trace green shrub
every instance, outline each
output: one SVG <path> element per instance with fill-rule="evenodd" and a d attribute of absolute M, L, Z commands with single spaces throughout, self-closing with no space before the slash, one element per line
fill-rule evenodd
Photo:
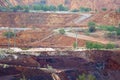
<path fill-rule="evenodd" d="M 81 7 L 80 8 L 80 12 L 87 12 L 91 11 L 91 8 Z"/>
<path fill-rule="evenodd" d="M 11 38 L 15 36 L 15 33 L 10 31 L 6 32 L 3 34 L 6 38 Z"/>
<path fill-rule="evenodd" d="M 118 25 L 118 28 L 120 28 L 120 22 Z"/>
<path fill-rule="evenodd" d="M 99 49 L 103 49 L 104 47 L 104 45 L 99 43 L 94 43 L 93 46 L 93 48 L 99 50 Z"/>
<path fill-rule="evenodd" d="M 17 12 L 19 10 L 24 10 L 23 6 L 17 5 L 18 6 L 11 7 L 11 8 L 13 12 Z"/>
<path fill-rule="evenodd" d="M 95 32 L 96 30 L 97 29 L 93 26 L 90 26 L 89 28 L 89 32 Z"/>
<path fill-rule="evenodd" d="M 90 74 L 88 76 L 88 80 L 96 80 L 95 76 L 94 76 Z"/>
<path fill-rule="evenodd" d="M 116 29 L 117 34 L 119 37 L 120 34 L 120 27 Z"/>
<path fill-rule="evenodd" d="M 60 29 L 59 32 L 59 33 L 63 35 L 64 33 L 65 35 L 65 30 L 64 29 Z"/>
<path fill-rule="evenodd" d="M 43 6 L 39 5 L 33 5 L 33 10 L 41 10 L 41 7 Z"/>
<path fill-rule="evenodd" d="M 78 43 L 76 42 L 73 43 L 73 47 L 75 50 L 78 46 Z"/>
<path fill-rule="evenodd" d="M 97 27 L 99 28 L 98 29 L 109 31 L 115 31 L 116 29 L 116 27 L 109 25 L 101 25 Z"/>
<path fill-rule="evenodd" d="M 88 26 L 96 26 L 96 23 L 94 22 L 90 22 L 89 21 Z"/>
<path fill-rule="evenodd" d="M 81 75 L 80 74 L 77 80 L 86 80 L 86 75 L 84 74 Z"/>
<path fill-rule="evenodd" d="M 61 4 L 59 5 L 57 6 L 59 7 L 57 7 L 59 11 L 68 11 L 69 9 Z"/>
<path fill-rule="evenodd" d="M 33 5 L 33 9 L 36 10 L 40 10 L 47 11 L 51 10 L 48 8 L 50 7 L 46 5 L 42 5 L 38 4 L 40 5 L 37 4 L 35 5 Z"/>
<path fill-rule="evenodd" d="M 89 28 L 89 32 L 95 32 L 96 30 L 95 25 L 96 27 L 96 23 L 94 22 L 89 22 L 88 24 Z"/>
<path fill-rule="evenodd" d="M 84 31 L 85 35 L 88 35 L 89 37 L 90 33 L 88 30 L 86 30 Z"/>
<path fill-rule="evenodd" d="M 55 6 L 51 5 L 49 7 L 49 11 L 56 11 L 57 9 Z"/>
<path fill-rule="evenodd" d="M 102 11 L 107 11 L 107 8 L 102 8 Z"/>
<path fill-rule="evenodd" d="M 25 12 L 29 12 L 29 7 L 25 7 L 24 13 Z"/>
<path fill-rule="evenodd" d="M 112 49 L 116 48 L 116 45 L 111 43 L 105 44 L 107 45 L 104 44 L 92 42 L 88 41 L 87 43 L 86 41 L 86 48 L 91 49 L 98 49 L 96 50 L 105 49 Z"/>
<path fill-rule="evenodd" d="M 95 76 L 94 76 L 90 74 L 88 75 L 82 74 L 81 76 L 80 74 L 77 80 L 96 80 Z"/>
<path fill-rule="evenodd" d="M 105 29 L 108 31 L 116 31 L 116 27 L 112 26 L 110 26 Z"/>
<path fill-rule="evenodd" d="M 115 31 L 111 31 L 113 32 L 109 32 L 105 33 L 105 37 L 108 38 L 113 39 L 113 40 L 117 38 L 117 32 Z"/>
<path fill-rule="evenodd" d="M 120 8 L 116 9 L 116 12 L 119 13 L 120 13 Z"/>
<path fill-rule="evenodd" d="M 117 34 L 118 35 L 120 35 L 120 27 L 111 26 L 107 25 L 101 25 L 97 27 L 99 29 L 111 32 L 115 31 Z"/>
<path fill-rule="evenodd" d="M 105 48 L 108 49 L 114 49 L 116 47 L 115 44 L 109 43 L 107 44 L 106 44 Z"/>
<path fill-rule="evenodd" d="M 22 74 L 22 78 L 19 79 L 21 80 L 27 80 L 27 79 L 23 73 Z"/>
<path fill-rule="evenodd" d="M 97 49 L 97 50 L 105 48 L 105 46 L 104 45 L 100 43 L 96 43 L 88 41 L 87 43 L 86 41 L 86 48 L 91 49 Z"/>
<path fill-rule="evenodd" d="M 29 12 L 29 10 L 36 10 L 49 11 L 58 11 L 56 10 L 61 11 L 68 11 L 69 10 L 68 7 L 63 6 L 62 4 L 57 6 L 57 7 L 53 5 L 48 6 L 48 5 L 39 4 L 36 4 L 32 5 L 32 7 L 27 6 L 23 5 L 23 6 L 20 5 L 9 7 L 10 8 L 6 7 L 0 7 L 0 12 L 12 11 L 15 12 L 19 11 L 24 12 Z"/>
<path fill-rule="evenodd" d="M 91 49 L 93 49 L 93 43 L 88 41 L 86 43 L 86 48 Z"/>
<path fill-rule="evenodd" d="M 50 6 L 37 4 L 35 5 L 33 5 L 33 9 L 36 10 L 51 11 L 58 11 L 56 10 L 61 11 L 68 11 L 68 8 L 62 5 L 63 4 L 56 6 L 58 7 L 51 5 Z"/>
<path fill-rule="evenodd" d="M 8 8 L 1 6 L 0 7 L 0 12 L 4 12 L 8 11 Z"/>
<path fill-rule="evenodd" d="M 98 29 L 108 31 L 110 27 L 111 28 L 115 28 L 113 26 L 105 25 L 100 25 L 99 24 Z"/>
<path fill-rule="evenodd" d="M 79 12 L 79 10 L 78 9 L 75 9 L 71 10 L 71 12 Z"/>

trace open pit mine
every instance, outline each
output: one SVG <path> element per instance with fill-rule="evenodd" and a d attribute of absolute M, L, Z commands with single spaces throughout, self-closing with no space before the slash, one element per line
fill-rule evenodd
<path fill-rule="evenodd" d="M 0 55 L 0 80 L 40 80 L 75 80 L 79 77 L 78 76 L 84 73 L 85 75 L 89 75 L 89 74 L 93 75 L 96 79 L 94 80 L 119 80 L 120 76 L 119 77 L 120 71 L 120 51 L 116 51 L 98 50 L 94 50 L 76 51 L 45 51 L 43 52 L 39 51 L 32 53 L 28 51 L 23 50 L 25 51 L 13 52 L 7 52 L 6 53 L 5 48 Z"/>
<path fill-rule="evenodd" d="M 0 0 L 0 80 L 120 80 L 120 0 Z"/>
<path fill-rule="evenodd" d="M 28 13 L 18 12 L 15 13 L 11 12 L 10 13 L 6 12 L 1 12 L 0 15 L 0 27 L 1 25 L 0 32 L 0 48 L 1 46 L 0 53 L 0 80 L 81 80 L 81 76 L 82 74 L 84 78 L 90 78 L 86 76 L 90 76 L 93 78 L 91 79 L 86 79 L 89 80 L 119 80 L 120 78 L 120 52 L 119 48 L 114 50 L 107 49 L 99 50 L 91 50 L 84 48 L 87 41 L 99 42 L 100 43 L 105 44 L 109 43 L 109 40 L 105 39 L 101 39 L 86 35 L 83 34 L 87 27 L 87 22 L 91 21 L 92 20 L 97 22 L 98 23 L 113 24 L 115 25 L 119 23 L 120 15 L 119 17 L 120 14 L 112 12 L 102 12 L 98 17 L 98 14 L 90 14 L 68 13 L 36 13 L 32 12 Z M 8 38 L 3 35 L 3 33 L 9 30 L 10 30 L 14 32 L 16 29 L 16 34 L 13 38 Z M 80 50 L 74 50 L 73 48 L 73 44 L 76 40 L 76 36 L 75 32 L 76 30 L 79 34 L 77 39 Z M 58 30 L 63 27 L 66 32 L 65 34 L 60 34 Z M 101 16 L 106 16 L 107 14 L 107 18 L 99 17 L 101 14 Z M 112 22 L 108 22 L 111 18 Z M 117 43 L 117 40 L 116 43 L 119 44 L 119 38 Z M 107 23 L 106 19 L 108 19 Z M 7 27 L 10 26 L 9 28 Z M 10 47 L 15 47 L 13 48 Z"/>

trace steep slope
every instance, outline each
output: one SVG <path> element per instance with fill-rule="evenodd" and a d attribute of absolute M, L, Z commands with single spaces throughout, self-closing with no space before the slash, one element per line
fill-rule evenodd
<path fill-rule="evenodd" d="M 73 9 L 81 7 L 88 7 L 94 9 L 98 9 L 98 10 L 102 8 L 114 9 L 120 7 L 119 4 L 120 6 L 120 1 L 118 0 L 10 0 L 10 2 L 14 5 L 16 5 L 27 4 L 25 5 L 37 3 L 51 5 L 59 6 L 57 5 L 61 4 L 68 6 L 70 9 Z"/>
<path fill-rule="evenodd" d="M 7 0 L 0 0 L 0 6 L 1 6 L 5 7 L 9 5 L 11 3 Z"/>
<path fill-rule="evenodd" d="M 72 8 L 84 7 L 88 7 L 92 9 L 95 9 L 100 10 L 102 8 L 114 9 L 118 7 L 120 4 L 119 0 L 70 0 L 72 1 L 71 4 L 71 8 L 74 9 Z"/>
<path fill-rule="evenodd" d="M 19 13 L 21 12 L 15 13 L 10 12 L 12 13 L 2 12 L 0 14 L 0 24 L 1 28 L 2 26 L 6 27 L 10 26 L 11 27 L 24 27 L 22 26 L 31 27 L 44 27 L 42 26 L 54 27 L 65 26 L 66 23 L 70 21 L 76 19 L 74 18 L 81 16 L 78 14 L 65 14 L 49 13 Z"/>
<path fill-rule="evenodd" d="M 120 23 L 120 13 L 110 12 L 106 12 L 108 13 L 103 14 L 105 13 L 101 14 L 101 12 L 98 17 L 98 15 L 97 13 L 95 17 L 92 18 L 94 18 L 93 21 L 99 24 L 109 25 L 113 25 L 118 26 Z M 100 15 L 102 17 L 99 17 Z"/>
<path fill-rule="evenodd" d="M 24 5 L 39 4 L 53 5 L 57 6 L 61 4 L 62 4 L 69 7 L 70 9 L 74 9 L 77 8 L 78 9 L 80 7 L 88 7 L 95 10 L 101 10 L 103 8 L 114 9 L 120 7 L 120 1 L 118 0 L 0 0 L 0 4 L 1 6 L 5 6 L 10 5 L 7 3 L 9 3 L 15 6 L 16 5 Z"/>
<path fill-rule="evenodd" d="M 120 23 L 120 13 L 115 12 L 111 11 L 106 11 L 108 12 L 100 12 L 93 15 L 94 16 L 81 23 L 78 24 L 81 25 L 86 25 L 87 27 L 88 22 L 92 21 L 98 23 L 96 24 L 107 25 L 111 25 L 118 26 Z"/>

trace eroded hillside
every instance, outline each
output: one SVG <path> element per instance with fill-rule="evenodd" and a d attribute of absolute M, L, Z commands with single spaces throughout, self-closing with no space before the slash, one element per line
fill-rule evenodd
<path fill-rule="evenodd" d="M 53 5 L 57 6 L 61 4 L 62 4 L 69 7 L 71 9 L 73 9 L 81 7 L 88 7 L 95 10 L 95 9 L 98 10 L 102 9 L 103 8 L 114 9 L 119 7 L 120 3 L 120 1 L 118 0 L 10 0 L 7 2 L 4 0 L 0 0 L 1 5 L 10 5 L 8 3 L 12 4 L 13 5 L 24 5 L 39 4 Z"/>
<path fill-rule="evenodd" d="M 104 15 L 101 14 L 93 19 L 93 21 L 98 22 L 96 23 L 107 25 L 105 24 L 110 25 L 118 25 L 120 22 L 120 13 L 108 12 L 106 13 L 108 14 L 102 14 Z M 101 16 L 103 17 L 98 17 Z"/>
<path fill-rule="evenodd" d="M 89 21 L 93 21 L 99 24 L 110 25 L 115 25 L 115 26 L 119 24 L 120 22 L 120 13 L 117 13 L 113 11 L 108 11 L 106 12 L 101 12 L 93 14 L 92 17 L 89 18 L 82 21 L 79 21 L 79 19 L 83 17 L 82 16 L 81 14 L 71 14 L 73 13 L 69 14 L 59 13 L 60 14 L 56 13 L 24 13 L 20 12 L 22 13 L 19 12 L 15 13 L 1 12 L 0 15 L 0 26 L 3 27 L 52 27 L 50 28 L 59 27 L 75 26 L 83 26 L 83 27 L 87 26 L 87 25 Z"/>
<path fill-rule="evenodd" d="M 103 12 L 95 13 L 94 16 L 88 19 L 82 23 L 80 23 L 78 24 L 85 25 L 87 26 L 88 22 L 92 21 L 97 23 L 99 25 L 111 25 L 118 26 L 120 23 L 120 13 L 115 12 L 111 11 L 106 11 L 108 12 Z"/>
<path fill-rule="evenodd" d="M 65 24 L 72 20 L 73 20 L 81 15 L 77 14 L 63 14 L 47 13 L 0 13 L 0 26 L 3 27 L 3 26 L 6 27 L 44 27 L 44 26 L 48 27 L 52 27 L 65 26 Z"/>

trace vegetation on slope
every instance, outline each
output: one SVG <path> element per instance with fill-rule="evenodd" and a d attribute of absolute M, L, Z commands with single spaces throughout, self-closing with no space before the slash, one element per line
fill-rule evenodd
<path fill-rule="evenodd" d="M 15 33 L 10 31 L 8 31 L 2 34 L 7 38 L 11 38 L 15 36 Z"/>
<path fill-rule="evenodd" d="M 111 26 L 107 25 L 101 25 L 97 27 L 99 28 L 99 29 L 111 32 L 116 32 L 116 33 L 119 37 L 120 33 L 120 27 Z"/>
<path fill-rule="evenodd" d="M 94 76 L 90 74 L 88 75 L 82 74 L 81 76 L 80 74 L 77 80 L 96 80 L 95 76 Z"/>
<path fill-rule="evenodd" d="M 10 11 L 16 12 L 19 11 L 29 12 L 29 10 L 33 10 L 38 11 L 36 10 L 47 11 L 68 11 L 69 9 L 61 4 L 61 5 L 56 6 L 58 7 L 51 5 L 49 6 L 45 5 L 37 4 L 36 5 L 28 6 L 23 6 L 19 5 L 10 7 L 0 7 L 0 10 L 1 12 Z"/>
<path fill-rule="evenodd" d="M 116 45 L 111 43 L 106 44 L 106 45 L 99 43 L 95 42 L 97 43 L 88 41 L 87 43 L 86 41 L 86 48 L 91 49 L 98 49 L 96 50 L 105 49 L 112 49 L 116 48 Z"/>

